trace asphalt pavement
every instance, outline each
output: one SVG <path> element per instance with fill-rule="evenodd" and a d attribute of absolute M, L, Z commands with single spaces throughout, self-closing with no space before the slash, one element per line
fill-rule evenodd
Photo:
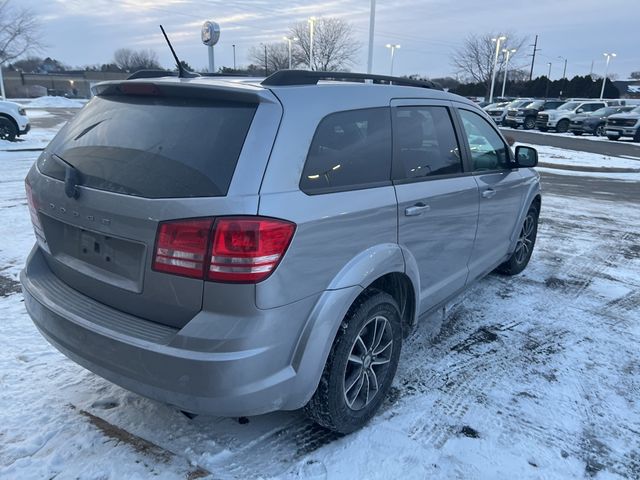
<path fill-rule="evenodd" d="M 598 140 L 593 140 L 594 136 L 583 137 L 585 138 L 572 135 L 554 135 L 546 133 L 502 128 L 501 130 L 505 137 L 509 136 L 514 138 L 516 142 L 526 143 L 534 145 L 543 145 L 566 149 L 593 153 L 611 156 L 628 158 L 640 160 L 640 143 L 632 142 L 631 139 L 623 139 L 619 141 L 610 141 L 606 139 Z"/>

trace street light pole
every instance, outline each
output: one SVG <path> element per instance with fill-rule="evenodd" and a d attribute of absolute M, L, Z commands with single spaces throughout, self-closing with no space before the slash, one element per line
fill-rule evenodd
<path fill-rule="evenodd" d="M 296 37 L 290 38 L 286 36 L 285 35 L 284 40 L 288 42 L 288 68 L 292 70 L 292 42 L 295 41 L 299 41 L 298 37 Z"/>
<path fill-rule="evenodd" d="M 560 92 L 560 98 L 562 98 L 563 92 L 567 82 L 566 73 L 567 64 L 567 60 L 565 57 L 559 56 L 556 58 L 563 60 L 564 60 L 563 76 L 562 77 L 563 81 L 562 88 Z"/>
<path fill-rule="evenodd" d="M 548 73 L 546 86 L 545 95 L 545 99 L 547 99 L 549 90 L 550 80 L 551 69 L 552 63 L 550 62 L 548 62 L 548 68 L 549 66 Z"/>
<path fill-rule="evenodd" d="M 372 73 L 373 57 L 373 46 L 374 36 L 375 16 L 376 0 L 371 0 L 370 11 L 369 37 L 368 54 L 367 73 L 370 74 Z"/>
<path fill-rule="evenodd" d="M 232 45 L 233 49 L 233 64 L 234 72 L 236 69 L 236 45 L 234 44 Z"/>
<path fill-rule="evenodd" d="M 516 49 L 502 49 L 503 53 L 506 53 L 506 58 L 504 75 L 501 96 L 503 99 L 505 96 L 505 91 L 507 78 L 510 55 L 511 54 L 516 52 Z"/>
<path fill-rule="evenodd" d="M 391 58 L 390 75 L 393 76 L 394 58 L 395 50 L 400 48 L 401 46 L 398 44 L 386 44 L 386 48 L 392 49 L 391 50 Z"/>
<path fill-rule="evenodd" d="M 308 19 L 309 27 L 310 41 L 309 50 L 309 69 L 313 71 L 313 47 L 314 33 L 315 17 L 312 17 Z"/>
<path fill-rule="evenodd" d="M 489 101 L 491 104 L 493 100 L 493 92 L 495 84 L 496 70 L 499 52 L 500 52 L 500 42 L 506 40 L 506 36 L 499 36 L 501 37 L 491 39 L 496 43 L 496 47 L 493 67 L 491 81 L 491 87 Z"/>
<path fill-rule="evenodd" d="M 1 99 L 6 100 L 5 92 L 4 81 L 2 70 L 2 62 L 0 62 L 0 98 L 3 98 Z"/>
<path fill-rule="evenodd" d="M 605 87 L 607 79 L 609 66 L 610 61 L 612 57 L 618 56 L 614 53 L 608 54 L 610 53 L 604 53 L 603 55 L 607 58 L 606 63 L 605 75 L 603 80 L 602 87 L 600 95 L 600 99 L 603 99 Z"/>

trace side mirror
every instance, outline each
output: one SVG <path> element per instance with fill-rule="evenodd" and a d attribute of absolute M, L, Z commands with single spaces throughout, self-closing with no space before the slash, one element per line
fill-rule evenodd
<path fill-rule="evenodd" d="M 538 162 L 538 153 L 536 149 L 531 147 L 525 146 L 517 146 L 515 150 L 515 155 L 517 166 L 520 168 L 531 168 L 537 166 Z"/>
<path fill-rule="evenodd" d="M 584 109 L 582 108 L 580 108 L 576 111 L 579 115 L 579 113 L 583 113 L 584 111 Z"/>

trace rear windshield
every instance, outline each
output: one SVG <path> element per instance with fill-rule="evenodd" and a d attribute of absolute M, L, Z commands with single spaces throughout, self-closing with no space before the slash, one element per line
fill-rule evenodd
<path fill-rule="evenodd" d="M 82 185 L 102 190 L 150 198 L 226 196 L 246 135 L 258 105 L 236 102 L 178 97 L 110 96 L 94 98 L 54 139 L 38 161 L 39 168 L 43 174 L 63 180 L 69 165 L 75 168 Z"/>

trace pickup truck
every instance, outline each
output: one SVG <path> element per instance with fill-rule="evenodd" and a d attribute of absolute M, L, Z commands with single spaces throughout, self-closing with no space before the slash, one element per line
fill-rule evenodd
<path fill-rule="evenodd" d="M 503 122 L 504 125 L 509 127 L 516 128 L 521 127 L 524 129 L 531 129 L 535 128 L 537 114 L 542 111 L 555 109 L 565 103 L 565 100 L 536 100 L 517 108 L 511 108 L 507 110 L 507 114 Z"/>
<path fill-rule="evenodd" d="M 545 111 L 538 114 L 535 125 L 537 129 L 543 132 L 553 129 L 560 133 L 567 132 L 569 128 L 571 119 L 577 115 L 592 112 L 610 105 L 605 101 L 569 101 L 555 109 Z"/>

